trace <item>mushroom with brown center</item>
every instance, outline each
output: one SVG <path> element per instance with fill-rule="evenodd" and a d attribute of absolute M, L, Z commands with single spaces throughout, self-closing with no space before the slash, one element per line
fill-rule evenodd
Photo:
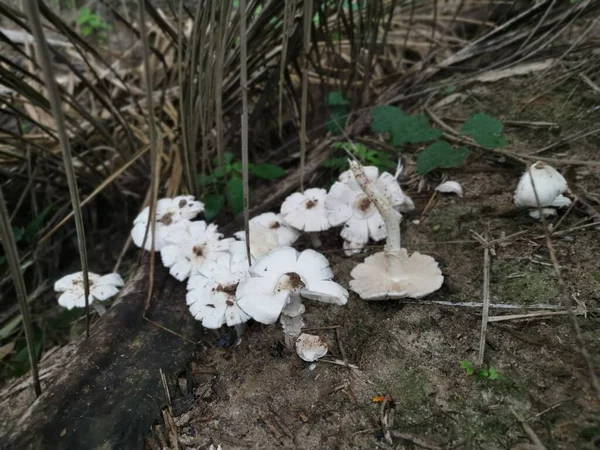
<path fill-rule="evenodd" d="M 260 258 L 277 247 L 288 246 L 292 245 L 299 238 L 299 232 L 293 228 L 284 223 L 280 215 L 270 212 L 254 217 L 249 221 L 250 249 L 252 255 L 256 258 Z M 241 240 L 245 240 L 245 231 L 240 231 L 235 233 L 235 237 Z"/>
<path fill-rule="evenodd" d="M 165 243 L 164 239 L 174 226 L 179 223 L 187 222 L 195 217 L 204 210 L 204 203 L 195 200 L 193 196 L 179 196 L 174 198 L 165 198 L 158 200 L 156 205 L 155 218 L 156 222 L 155 229 L 155 240 L 154 247 L 155 251 L 160 251 Z M 150 208 L 146 206 L 134 220 L 134 226 L 131 232 L 132 240 L 138 247 L 142 247 L 146 250 L 150 251 L 152 243 L 151 234 L 151 228 L 149 225 L 149 218 Z M 144 243 L 144 236 L 146 239 Z"/>
<path fill-rule="evenodd" d="M 191 275 L 197 274 L 204 263 L 214 260 L 227 251 L 232 242 L 236 241 L 232 238 L 222 239 L 222 234 L 217 232 L 217 226 L 213 224 L 208 225 L 203 221 L 199 221 L 180 224 L 171 230 L 164 238 L 165 243 L 161 251 L 161 256 L 164 266 L 169 268 L 171 274 L 181 282 Z"/>
<path fill-rule="evenodd" d="M 234 242 L 227 253 L 219 254 L 216 259 L 207 261 L 198 269 L 198 273 L 190 277 L 187 287 L 188 291 L 186 299 L 190 311 L 196 320 L 200 320 L 203 326 L 210 329 L 219 329 L 222 325 L 233 326 L 239 326 L 251 318 L 241 310 L 235 302 L 235 295 L 238 284 L 248 275 L 248 265 L 243 242 Z"/>
<path fill-rule="evenodd" d="M 436 261 L 430 256 L 421 254 L 417 252 L 409 255 L 406 249 L 401 248 L 400 241 L 400 215 L 393 207 L 387 196 L 381 194 L 369 179 L 358 163 L 351 161 L 350 166 L 360 187 L 377 208 L 385 223 L 387 231 L 387 238 L 384 252 L 380 252 L 366 258 L 364 262 L 356 266 L 351 273 L 350 289 L 356 292 L 365 300 L 382 300 L 406 297 L 415 298 L 420 298 L 439 289 L 443 282 L 443 277 Z"/>
<path fill-rule="evenodd" d="M 347 304 L 348 292 L 343 287 L 333 281 L 333 273 L 326 258 L 319 253 L 311 249 L 299 252 L 290 247 L 281 247 L 273 250 L 253 264 L 249 271 L 249 277 L 239 283 L 236 294 L 237 303 L 241 310 L 257 321 L 266 324 L 274 324 L 281 315 L 287 345 L 291 344 L 299 334 L 303 325 L 301 316 L 304 311 L 304 306 L 301 301 L 301 297 L 337 305 Z"/>
<path fill-rule="evenodd" d="M 322 231 L 329 229 L 331 225 L 327 217 L 325 209 L 325 200 L 328 192 L 324 189 L 312 188 L 306 190 L 302 193 L 298 192 L 292 194 L 286 198 L 281 207 L 280 213 L 282 218 L 285 223 L 298 230 L 307 232 L 312 242 L 314 247 L 320 247 L 320 242 L 316 233 Z"/>
<path fill-rule="evenodd" d="M 331 188 L 325 203 L 328 218 L 332 226 L 344 225 L 340 234 L 344 240 L 345 253 L 349 256 L 359 252 L 368 242 L 370 238 L 376 242 L 385 239 L 387 235 L 385 223 L 372 199 L 364 193 L 350 170 L 341 174 L 338 180 Z M 415 208 L 411 199 L 404 194 L 394 176 L 386 172 L 380 174 L 376 166 L 364 167 L 365 176 L 391 204 L 395 208 L 401 211 L 409 211 Z"/>

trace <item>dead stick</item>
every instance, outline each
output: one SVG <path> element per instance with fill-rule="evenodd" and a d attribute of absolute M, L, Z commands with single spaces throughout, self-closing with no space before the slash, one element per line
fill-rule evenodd
<path fill-rule="evenodd" d="M 490 250 L 486 247 L 484 250 L 484 267 L 483 296 L 482 321 L 478 360 L 479 365 L 483 364 L 487 332 L 489 311 L 490 295 L 489 291 L 490 285 Z"/>

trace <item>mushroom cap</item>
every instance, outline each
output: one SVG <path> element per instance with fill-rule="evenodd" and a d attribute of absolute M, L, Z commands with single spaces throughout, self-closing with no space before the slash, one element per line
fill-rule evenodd
<path fill-rule="evenodd" d="M 568 187 L 565 178 L 558 172 L 554 168 L 543 162 L 539 161 L 532 165 L 522 176 L 515 191 L 514 200 L 515 205 L 519 207 L 537 207 L 536 197 L 533 189 L 531 180 L 533 179 L 541 207 L 551 206 L 558 196 L 566 191 Z"/>
<path fill-rule="evenodd" d="M 173 198 L 164 198 L 157 201 L 155 214 L 156 220 L 155 250 L 160 251 L 165 244 L 164 239 L 174 224 L 191 220 L 204 210 L 204 205 L 201 201 L 196 201 L 193 196 L 180 196 Z M 132 239 L 135 245 L 141 247 L 148 224 L 150 208 L 146 206 L 134 220 L 134 226 L 131 232 Z M 151 230 L 149 228 L 144 249 L 150 252 L 151 246 Z"/>
<path fill-rule="evenodd" d="M 327 194 L 326 189 L 314 188 L 305 190 L 303 194 L 298 192 L 292 194 L 286 198 L 281 207 L 281 216 L 285 223 L 297 229 L 307 232 L 317 232 L 327 230 L 330 226 L 325 209 L 325 201 Z"/>
<path fill-rule="evenodd" d="M 248 275 L 248 266 L 240 252 L 235 251 L 221 254 L 214 260 L 206 261 L 199 269 L 197 274 L 191 276 L 188 282 L 186 300 L 190 311 L 196 320 L 201 320 L 204 327 L 211 329 L 218 329 L 224 324 L 231 326 L 238 325 L 247 321 L 251 318 L 239 308 L 235 301 L 235 291 L 239 282 Z"/>
<path fill-rule="evenodd" d="M 57 292 L 62 292 L 58 299 L 58 303 L 62 306 L 68 309 L 85 306 L 85 295 L 83 279 L 83 272 L 79 271 L 65 276 L 55 282 L 54 289 Z M 118 293 L 120 287 L 124 285 L 123 279 L 117 273 L 112 273 L 102 276 L 88 271 L 89 289 L 89 301 L 90 305 L 94 300 L 104 301 L 112 297 Z"/>
<path fill-rule="evenodd" d="M 303 360 L 308 362 L 312 362 L 326 355 L 328 351 L 328 345 L 319 336 L 303 333 L 298 338 L 296 342 L 296 350 L 299 357 Z"/>
<path fill-rule="evenodd" d="M 436 191 L 444 193 L 453 193 L 459 196 L 459 197 L 463 197 L 463 191 L 462 187 L 458 182 L 449 180 L 443 183 L 442 183 L 435 188 Z"/>
<path fill-rule="evenodd" d="M 259 258 L 263 256 L 275 248 L 279 247 L 292 245 L 298 238 L 300 234 L 297 230 L 287 225 L 283 220 L 279 214 L 268 212 L 252 218 L 249 222 L 250 241 L 251 253 L 254 257 Z M 233 235 L 238 239 L 245 240 L 245 231 L 239 231 Z"/>
<path fill-rule="evenodd" d="M 220 254 L 228 252 L 229 246 L 235 241 L 233 238 L 221 239 L 222 234 L 217 232 L 217 226 L 213 224 L 208 225 L 203 221 L 183 223 L 171 229 L 165 237 L 165 244 L 161 250 L 161 257 L 164 266 L 169 268 L 172 276 L 181 281 L 198 272 L 201 266 L 207 261 L 217 259 Z"/>
<path fill-rule="evenodd" d="M 325 202 L 328 218 L 332 226 L 344 225 L 341 234 L 342 238 L 352 244 L 347 250 L 346 254 L 352 254 L 351 247 L 358 247 L 363 246 L 369 241 L 369 237 L 375 241 L 381 241 L 387 237 L 387 232 L 383 218 L 375 206 L 357 183 L 351 171 L 346 171 L 340 175 L 339 180 L 332 186 Z M 414 209 L 414 205 L 411 199 L 405 195 L 395 178 L 385 171 L 380 176 L 377 167 L 368 166 L 363 168 L 367 179 L 372 182 L 377 190 L 389 200 L 396 209 L 407 211 Z"/>
<path fill-rule="evenodd" d="M 381 300 L 408 297 L 413 298 L 421 298 L 439 289 L 444 279 L 436 261 L 430 256 L 415 252 L 409 256 L 406 249 L 402 249 L 399 256 L 400 270 L 397 265 L 394 273 L 391 273 L 390 256 L 382 251 L 366 258 L 364 262 L 356 266 L 351 273 L 350 289 L 359 294 L 362 299 L 369 300 Z"/>
<path fill-rule="evenodd" d="M 340 285 L 332 281 L 333 275 L 326 257 L 311 249 L 299 252 L 291 247 L 281 247 L 273 250 L 253 264 L 249 271 L 249 277 L 239 283 L 236 293 L 237 302 L 241 309 L 255 320 L 265 324 L 274 324 L 284 308 L 289 302 L 291 292 L 299 291 L 305 297 L 327 303 L 342 305 L 346 303 L 348 298 L 348 292 Z"/>

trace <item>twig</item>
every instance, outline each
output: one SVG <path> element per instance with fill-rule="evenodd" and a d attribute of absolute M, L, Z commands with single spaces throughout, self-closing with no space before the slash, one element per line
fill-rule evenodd
<path fill-rule="evenodd" d="M 322 362 L 332 364 L 339 365 L 354 369 L 359 369 L 359 367 L 357 366 L 337 359 L 333 360 L 319 359 L 318 362 Z"/>
<path fill-rule="evenodd" d="M 420 447 L 430 450 L 441 450 L 441 447 L 436 444 L 430 442 L 419 436 L 410 433 L 406 433 L 395 430 L 390 430 L 392 437 L 402 439 L 406 441 L 410 442 Z"/>
<path fill-rule="evenodd" d="M 484 274 L 483 287 L 483 298 L 482 319 L 480 340 L 478 360 L 478 365 L 483 365 L 484 356 L 485 350 L 489 311 L 490 295 L 489 288 L 490 290 L 490 250 L 486 247 L 484 250 L 484 266 L 483 270 Z"/>
<path fill-rule="evenodd" d="M 240 0 L 239 6 L 240 10 L 240 74 L 240 80 L 242 95 L 241 135 L 242 167 L 244 215 L 244 226 L 246 250 L 248 266 L 252 266 L 252 261 L 250 247 L 250 238 L 249 225 L 250 209 L 249 188 L 248 169 L 249 165 L 248 160 L 248 92 L 247 69 L 247 42 L 246 23 L 247 17 L 246 0 Z"/>
<path fill-rule="evenodd" d="M 529 422 L 534 420 L 546 413 L 560 406 L 565 403 L 573 400 L 573 398 L 569 398 L 558 402 L 546 409 L 525 420 L 525 422 Z"/>
<path fill-rule="evenodd" d="M 568 314 L 567 311 L 561 311 L 551 312 L 547 311 L 545 312 L 539 312 L 527 314 L 506 315 L 500 316 L 492 316 L 488 318 L 488 322 L 496 322 L 514 320 L 524 319 L 541 318 L 546 318 L 559 315 L 564 315 Z"/>
<path fill-rule="evenodd" d="M 535 446 L 537 450 L 546 450 L 546 448 L 539 438 L 532 429 L 527 422 L 522 419 L 515 411 L 511 411 L 515 417 L 519 422 L 526 433 Z"/>

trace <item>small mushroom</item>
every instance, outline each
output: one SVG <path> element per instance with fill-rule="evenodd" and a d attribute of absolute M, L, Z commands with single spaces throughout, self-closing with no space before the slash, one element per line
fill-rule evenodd
<path fill-rule="evenodd" d="M 535 218 L 539 218 L 538 201 L 544 215 L 553 215 L 557 213 L 553 208 L 567 207 L 571 204 L 571 200 L 563 195 L 568 189 L 567 183 L 564 177 L 551 166 L 539 160 L 530 167 L 522 176 L 518 184 L 514 197 L 514 202 L 517 207 L 535 208 L 529 214 Z M 535 194 L 537 191 L 537 200 Z M 533 186 L 533 185 L 535 185 L 535 192 Z"/>
<path fill-rule="evenodd" d="M 256 258 L 260 258 L 275 248 L 279 247 L 292 245 L 299 238 L 299 232 L 295 229 L 287 225 L 282 219 L 280 215 L 270 212 L 259 215 L 253 218 L 249 221 L 250 245 L 251 254 Z M 245 231 L 239 231 L 233 235 L 238 239 L 245 240 Z"/>
<path fill-rule="evenodd" d="M 325 200 L 327 196 L 327 190 L 318 188 L 312 188 L 304 191 L 304 193 L 296 192 L 287 197 L 283 203 L 280 211 L 281 217 L 285 223 L 301 231 L 308 233 L 314 247 L 318 248 L 321 244 L 316 233 L 327 230 L 331 227 L 325 209 Z"/>
<path fill-rule="evenodd" d="M 156 219 L 155 234 L 155 251 L 160 251 L 164 244 L 164 238 L 170 232 L 173 225 L 191 220 L 204 210 L 204 203 L 195 200 L 193 196 L 179 196 L 174 198 L 164 198 L 157 201 L 155 217 Z M 144 247 L 145 250 L 150 251 L 152 242 L 151 235 L 152 230 L 148 223 L 150 208 L 146 206 L 134 220 L 134 226 L 131 232 L 132 240 L 136 246 L 141 247 L 146 233 L 146 228 L 149 228 Z"/>
<path fill-rule="evenodd" d="M 319 336 L 302 333 L 298 338 L 296 342 L 296 350 L 299 357 L 303 360 L 309 362 L 313 362 L 327 354 L 328 350 L 328 346 Z"/>
<path fill-rule="evenodd" d="M 458 195 L 459 197 L 463 197 L 463 191 L 462 187 L 458 182 L 454 181 L 447 181 L 442 183 L 435 188 L 436 191 L 443 193 L 452 193 Z"/>
<path fill-rule="evenodd" d="M 192 275 L 188 281 L 186 301 L 190 311 L 196 320 L 201 320 L 203 326 L 210 329 L 218 329 L 224 324 L 230 327 L 240 325 L 248 321 L 250 317 L 239 308 L 235 301 L 235 293 L 238 285 L 248 274 L 248 265 L 243 242 L 236 242 L 231 245 L 229 252 L 218 255 L 217 260 L 210 260 L 201 265 L 196 275 Z"/>
<path fill-rule="evenodd" d="M 350 288 L 366 300 L 380 300 L 406 297 L 420 298 L 440 288 L 443 282 L 443 277 L 437 263 L 432 257 L 416 252 L 409 256 L 406 249 L 401 248 L 400 233 L 400 215 L 392 206 L 386 196 L 380 194 L 369 180 L 358 163 L 350 160 L 350 166 L 358 183 L 368 197 L 375 205 L 381 214 L 388 230 L 386 244 L 383 252 L 376 253 L 354 268 L 351 273 Z"/>
<path fill-rule="evenodd" d="M 208 225 L 203 221 L 197 221 L 183 224 L 172 229 L 164 238 L 165 243 L 161 251 L 161 256 L 164 266 L 169 268 L 171 275 L 180 281 L 185 280 L 189 276 L 199 273 L 199 270 L 206 261 L 215 260 L 222 254 L 227 252 L 230 245 L 236 241 L 232 238 L 222 239 L 222 234 L 217 232 L 217 226 L 213 224 Z"/>
<path fill-rule="evenodd" d="M 286 328 L 286 343 L 298 336 L 299 330 L 294 325 L 298 323 L 304 308 L 301 302 L 301 296 L 322 302 L 338 305 L 346 305 L 348 298 L 348 292 L 340 285 L 332 281 L 333 273 L 326 258 L 319 253 L 311 249 L 299 252 L 290 247 L 281 247 L 273 250 L 253 264 L 249 271 L 249 277 L 239 283 L 236 293 L 237 302 L 241 310 L 257 321 L 266 324 L 274 324 L 283 312 L 286 317 L 283 321 Z M 290 318 L 298 318 L 293 321 L 284 322 Z"/>
<path fill-rule="evenodd" d="M 58 299 L 58 303 L 62 306 L 68 309 L 85 306 L 85 297 L 83 277 L 83 272 L 75 272 L 75 273 L 67 275 L 55 282 L 54 286 L 54 290 L 61 293 Z M 95 300 L 104 301 L 112 297 L 118 293 L 120 287 L 124 285 L 123 279 L 117 273 L 112 273 L 102 276 L 88 271 L 89 289 L 89 304 L 92 304 Z"/>
<path fill-rule="evenodd" d="M 387 235 L 384 220 L 371 199 L 363 192 L 350 170 L 341 174 L 338 181 L 331 188 L 325 203 L 328 219 L 332 226 L 338 226 L 343 225 L 341 235 L 345 242 L 344 247 L 347 256 L 357 253 L 368 243 L 369 237 L 376 242 L 385 239 Z M 401 211 L 409 211 L 414 209 L 414 204 L 410 198 L 404 194 L 394 176 L 386 172 L 379 175 L 379 170 L 373 166 L 368 166 L 363 169 L 368 180 L 375 185 L 377 190 L 390 202 L 393 207 Z"/>

